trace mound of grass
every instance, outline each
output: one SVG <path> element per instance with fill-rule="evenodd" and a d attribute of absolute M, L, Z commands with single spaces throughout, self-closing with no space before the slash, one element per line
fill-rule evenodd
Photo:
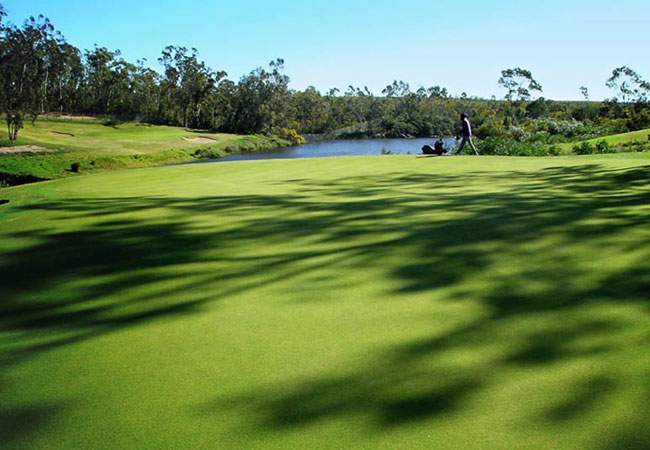
<path fill-rule="evenodd" d="M 612 450 L 650 447 L 648 289 L 650 285 L 650 159 L 648 153 L 544 158 L 487 157 L 425 158 L 397 156 L 219 163 L 112 172 L 3 189 L 0 217 L 0 426 L 3 449 L 314 448 L 504 449 L 577 448 Z"/>
<path fill-rule="evenodd" d="M 650 150 L 650 142 L 649 137 L 650 133 L 650 129 L 645 129 L 637 131 L 601 137 L 575 143 L 570 143 L 560 144 L 560 147 L 567 153 L 574 148 L 579 148 L 579 154 L 589 154 L 589 149 L 593 147 L 594 152 L 598 152 L 596 146 L 600 143 L 605 143 L 600 145 L 607 145 L 609 149 L 622 152 L 631 151 L 641 152 Z"/>
<path fill-rule="evenodd" d="M 31 175 L 43 178 L 58 178 L 69 176 L 71 163 L 79 162 L 83 173 L 117 169 L 179 163 L 198 158 L 217 158 L 226 154 L 268 150 L 290 145 L 289 141 L 267 136 L 243 136 L 186 130 L 182 128 L 131 123 L 47 119 L 38 121 L 34 124 L 26 124 L 15 145 L 31 145 L 60 151 L 49 153 L 36 153 L 0 154 L 0 171 L 16 175 Z M 8 146 L 8 142 L 0 140 L 0 145 Z"/>

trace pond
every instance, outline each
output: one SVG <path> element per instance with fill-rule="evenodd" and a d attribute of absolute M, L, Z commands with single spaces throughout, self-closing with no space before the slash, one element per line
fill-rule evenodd
<path fill-rule="evenodd" d="M 258 160 L 263 159 L 287 159 L 321 157 L 353 156 L 358 155 L 380 155 L 387 152 L 394 154 L 420 154 L 422 146 L 428 144 L 432 145 L 436 138 L 418 138 L 408 139 L 401 138 L 397 139 L 355 139 L 320 141 L 308 143 L 301 146 L 280 149 L 268 152 L 247 154 L 231 155 L 218 159 L 197 161 L 197 163 L 207 162 L 228 161 Z M 443 138 L 445 149 L 454 148 L 455 138 Z"/>

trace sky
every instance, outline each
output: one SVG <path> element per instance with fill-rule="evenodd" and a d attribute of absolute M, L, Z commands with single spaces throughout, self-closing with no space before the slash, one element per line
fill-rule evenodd
<path fill-rule="evenodd" d="M 601 100 L 614 94 L 604 85 L 613 69 L 624 65 L 633 68 L 646 79 L 650 78 L 649 32 L 650 0 L 553 0 L 451 1 L 443 0 L 359 1 L 283 0 L 268 1 L 148 0 L 0 0 L 9 13 L 9 21 L 20 25 L 28 16 L 42 14 L 49 18 L 70 43 L 81 49 L 92 49 L 95 44 L 114 50 L 120 49 L 124 58 L 132 63 L 145 57 L 150 67 L 160 70 L 157 59 L 165 45 L 196 47 L 200 56 L 213 70 L 225 70 L 233 81 L 279 57 L 285 60 L 285 72 L 291 79 L 291 88 L 301 90 L 313 85 L 323 93 L 334 87 L 344 90 L 350 85 L 368 88 L 377 95 L 395 79 L 407 82 L 414 89 L 438 85 L 447 88 L 451 94 L 502 98 L 505 93 L 497 84 L 501 70 L 516 67 L 528 69 L 543 87 L 543 96 L 555 100 L 581 99 L 579 86 L 587 86 L 592 100 Z"/>

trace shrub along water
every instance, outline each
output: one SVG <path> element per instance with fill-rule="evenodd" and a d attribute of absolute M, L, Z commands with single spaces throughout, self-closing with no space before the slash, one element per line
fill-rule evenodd
<path fill-rule="evenodd" d="M 539 142 L 519 141 L 513 139 L 489 137 L 479 143 L 479 150 L 482 155 L 509 156 L 553 156 L 559 154 L 559 150 L 555 146 L 543 144 Z"/>

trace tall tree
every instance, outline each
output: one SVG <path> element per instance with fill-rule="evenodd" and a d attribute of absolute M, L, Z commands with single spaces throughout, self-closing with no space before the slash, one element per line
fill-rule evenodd
<path fill-rule="evenodd" d="M 635 102 L 636 103 L 646 103 L 650 97 L 650 84 L 646 81 L 636 72 L 632 69 L 626 66 L 622 66 L 613 70 L 612 75 L 607 81 L 606 85 L 615 92 L 623 103 Z"/>
<path fill-rule="evenodd" d="M 259 67 L 241 78 L 234 93 L 233 101 L 231 131 L 245 133 L 270 133 L 273 127 L 287 127 L 288 111 L 284 108 L 288 106 L 290 93 L 288 87 L 289 77 L 282 73 L 284 61 L 280 59 L 271 62 L 268 71 Z"/>
<path fill-rule="evenodd" d="M 201 117 L 204 112 L 204 108 L 209 96 L 213 94 L 217 83 L 227 75 L 225 72 L 214 72 L 202 61 L 198 61 L 198 52 L 194 47 L 190 50 L 184 47 L 167 46 L 163 51 L 159 61 L 165 68 L 163 88 L 166 92 L 168 102 L 173 101 L 180 109 L 182 120 L 182 126 L 198 126 L 201 121 Z"/>
<path fill-rule="evenodd" d="M 59 49 L 65 42 L 62 36 L 54 28 L 49 19 L 39 15 L 39 18 L 30 17 L 21 28 L 12 25 L 4 26 L 2 30 L 2 38 L 0 42 L 0 66 L 2 70 L 0 77 L 2 96 L 2 108 L 6 116 L 9 136 L 10 141 L 15 141 L 26 117 L 31 116 L 33 121 L 42 112 L 51 70 L 59 56 Z"/>
<path fill-rule="evenodd" d="M 84 107 L 83 85 L 84 81 L 84 67 L 80 50 L 73 46 L 66 43 L 60 48 L 60 64 L 61 68 L 56 79 L 52 81 L 53 85 L 51 91 L 54 97 L 51 101 L 50 107 L 50 111 L 57 110 L 62 113 L 65 111 L 69 112 L 82 111 Z"/>
<path fill-rule="evenodd" d="M 522 69 L 517 67 L 513 69 L 506 69 L 501 72 L 502 75 L 498 82 L 498 85 L 506 89 L 505 99 L 511 102 L 519 102 L 532 99 L 533 91 L 542 92 L 542 87 L 533 77 L 529 70 Z"/>
<path fill-rule="evenodd" d="M 121 53 L 120 50 L 111 51 L 104 47 L 95 46 L 94 50 L 86 50 L 85 54 L 86 68 L 86 87 L 88 91 L 91 111 L 96 114 L 110 114 L 112 112 L 112 103 L 116 95 L 116 87 L 119 83 L 118 68 L 122 62 L 120 58 Z"/>
<path fill-rule="evenodd" d="M 510 117 L 513 123 L 516 123 L 517 117 L 522 116 L 525 112 L 522 106 L 523 102 L 531 99 L 535 91 L 542 92 L 542 87 L 533 77 L 530 71 L 517 67 L 518 68 L 502 70 L 501 75 L 502 75 L 498 81 L 498 85 L 506 90 L 505 98 L 508 102 L 510 106 Z"/>

